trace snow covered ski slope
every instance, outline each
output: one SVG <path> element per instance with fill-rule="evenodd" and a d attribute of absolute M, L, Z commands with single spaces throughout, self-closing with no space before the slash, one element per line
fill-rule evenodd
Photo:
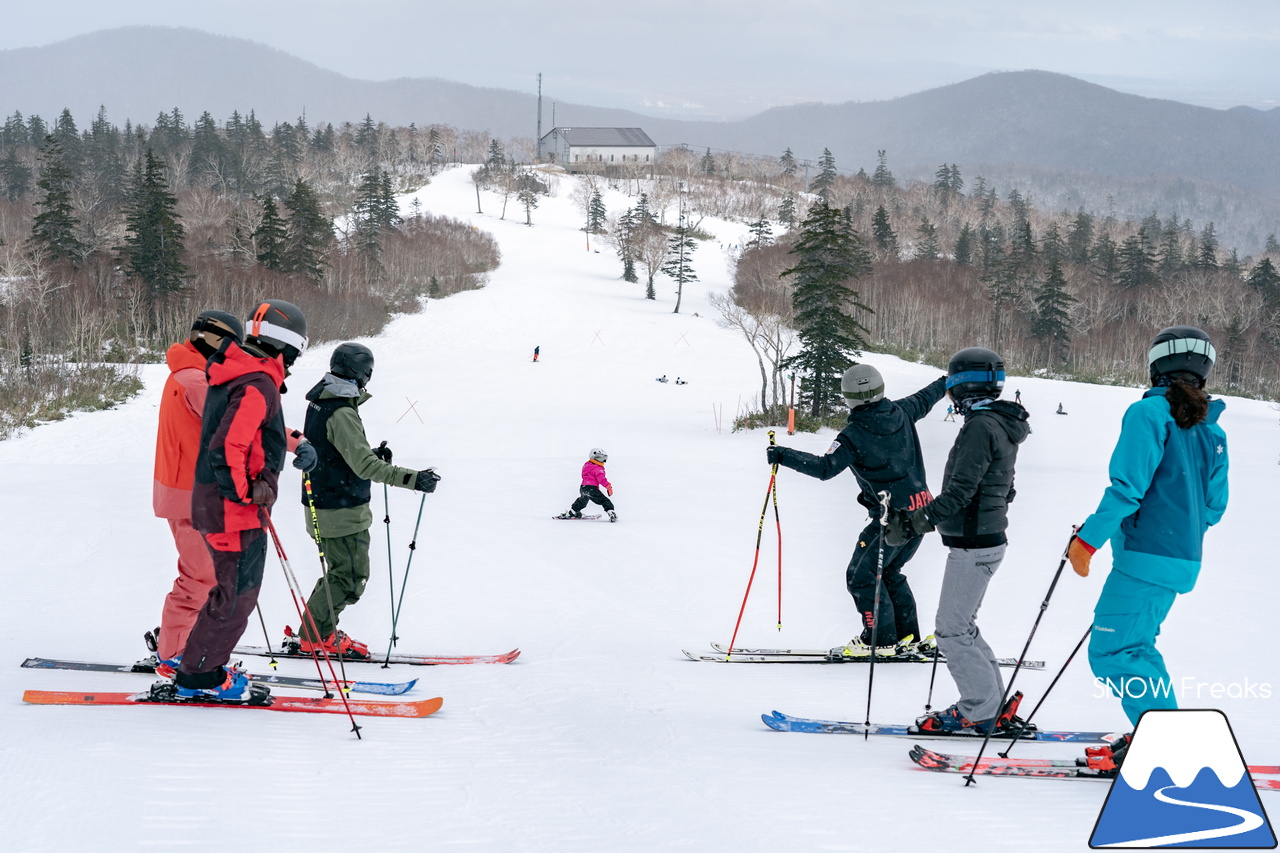
<path fill-rule="evenodd" d="M 965 789 L 959 776 L 921 772 L 901 739 L 783 737 L 761 725 L 760 713 L 774 707 L 814 719 L 864 719 L 867 666 L 704 666 L 685 659 L 680 649 L 729 641 L 753 557 L 761 501 L 769 481 L 764 432 L 729 433 L 733 410 L 758 391 L 759 371 L 745 341 L 717 325 L 705 294 L 728 287 L 727 247 L 741 242 L 746 227 L 710 220 L 692 262 L 699 277 L 674 315 L 674 285 L 660 275 L 656 302 L 643 299 L 644 285 L 623 283 L 612 251 L 585 239 L 566 177 L 533 213 L 533 226 L 486 193 L 481 215 L 465 170 L 450 170 L 417 194 L 425 211 L 455 216 L 497 237 L 503 260 L 487 288 L 446 298 L 366 341 L 378 359 L 363 416 L 370 440 L 387 441 L 400 465 L 435 466 L 444 479 L 427 501 L 399 625 L 399 648 L 449 654 L 521 648 L 511 665 L 379 669 L 378 681 L 421 680 L 404 700 L 444 697 L 442 710 L 419 722 L 361 717 L 363 741 L 332 715 L 207 713 L 178 708 L 42 707 L 22 703 L 23 691 L 119 691 L 118 674 L 20 669 L 24 657 L 124 661 L 144 656 L 141 633 L 156 624 L 175 569 L 169 530 L 150 510 L 153 435 L 163 367 L 144 367 L 145 392 L 118 409 L 73 417 L 0 444 L 0 517 L 4 517 L 0 643 L 11 659 L 0 671 L 0 847 L 13 851 L 223 849 L 273 850 L 688 851 L 1084 851 L 1107 786 L 1034 784 L 992 777 Z M 1280 428 L 1270 404 L 1230 398 L 1222 423 L 1232 444 L 1231 503 L 1222 524 L 1208 533 L 1199 588 L 1176 603 L 1159 642 L 1187 706 L 1222 708 L 1250 762 L 1280 756 L 1280 667 L 1271 651 L 1278 569 L 1273 542 Z M 1071 529 L 1096 506 L 1123 410 L 1141 391 L 1013 377 L 1035 430 L 1020 452 L 1008 552 L 978 616 L 985 638 L 1005 654 L 1021 649 Z M 783 630 L 777 631 L 775 537 L 766 529 L 760 570 L 737 643 L 749 647 L 836 646 L 859 630 L 843 574 L 864 516 L 851 475 L 823 483 L 783 470 L 778 481 L 784 550 Z M 1033 705 L 1087 626 L 1110 559 L 1103 548 L 1088 580 L 1065 573 L 1028 654 L 1047 669 L 1020 673 L 1017 684 Z M 1093 686 L 1082 653 L 1036 718 L 1042 729 L 1125 730 L 1120 705 Z M 577 497 L 580 467 L 593 447 L 605 447 L 620 524 L 564 524 L 551 519 Z M 362 602 L 343 613 L 343 629 L 380 651 L 391 633 L 384 533 L 374 529 L 371 584 Z M 872 719 L 908 721 L 923 711 L 930 666 L 877 666 Z M 290 467 L 274 517 L 304 587 L 320 573 Z M 945 551 L 932 535 L 907 569 L 930 631 Z M 391 489 L 392 562 L 398 586 L 420 497 Z M 294 615 L 278 564 L 269 558 L 261 602 L 274 644 Z M 289 424 L 303 423 L 303 393 L 327 367 L 330 344 L 299 360 L 284 405 Z M 919 424 L 933 488 L 959 424 L 944 422 L 944 405 Z M 869 353 L 897 398 L 937 377 L 936 369 Z M 1080 745 L 1020 744 L 1021 757 L 1071 758 Z M 834 436 L 779 434 L 779 442 L 820 454 Z M 945 708 L 957 694 L 942 670 L 931 702 Z M 306 678 L 309 662 L 281 660 L 280 673 Z M 610 190 L 605 203 L 615 213 L 635 202 Z M 265 643 L 253 619 L 245 644 Z"/>

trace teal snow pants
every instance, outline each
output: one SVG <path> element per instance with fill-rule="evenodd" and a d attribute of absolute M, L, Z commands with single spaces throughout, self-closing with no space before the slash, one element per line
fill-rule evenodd
<path fill-rule="evenodd" d="M 1177 595 L 1174 591 L 1133 577 L 1113 568 L 1106 581 L 1094 610 L 1094 623 L 1088 650 L 1089 661 L 1095 678 L 1121 698 L 1122 708 L 1134 726 L 1143 712 L 1150 709 L 1177 709 L 1176 696 L 1162 657 L 1154 645 L 1162 623 L 1168 614 Z"/>

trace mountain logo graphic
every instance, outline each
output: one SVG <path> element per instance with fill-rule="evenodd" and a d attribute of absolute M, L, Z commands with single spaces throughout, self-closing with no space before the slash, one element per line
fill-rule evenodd
<path fill-rule="evenodd" d="M 1149 710 L 1140 718 L 1130 747 L 1109 792 L 1089 843 L 1091 848 L 1151 849 L 1168 847 L 1250 849 L 1274 849 L 1278 844 L 1226 716 L 1219 710 Z"/>

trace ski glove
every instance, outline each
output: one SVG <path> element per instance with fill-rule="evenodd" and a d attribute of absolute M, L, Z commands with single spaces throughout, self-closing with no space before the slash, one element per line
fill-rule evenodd
<path fill-rule="evenodd" d="M 255 479 L 250 486 L 250 502 L 262 506 L 269 508 L 273 505 L 276 499 L 276 495 L 269 483 L 261 479 Z"/>
<path fill-rule="evenodd" d="M 769 445 L 766 450 L 767 463 L 771 465 L 776 465 L 781 463 L 786 448 L 775 445 Z"/>
<path fill-rule="evenodd" d="M 294 451 L 295 457 L 292 463 L 295 468 L 308 473 L 315 469 L 318 464 L 318 456 L 317 452 L 312 444 L 304 439 L 297 446 Z"/>
<path fill-rule="evenodd" d="M 612 485 L 608 485 L 606 488 L 608 496 L 612 496 L 614 492 Z"/>
<path fill-rule="evenodd" d="M 903 546 L 912 539 L 934 530 L 935 526 L 928 518 L 923 507 L 912 512 L 902 509 L 890 510 L 884 535 L 886 544 L 895 547 Z"/>
<path fill-rule="evenodd" d="M 392 463 L 392 451 L 387 445 L 387 441 L 382 441 L 378 447 L 372 448 L 373 454 L 380 460 L 388 464 Z"/>
<path fill-rule="evenodd" d="M 434 492 L 437 482 L 442 478 L 435 473 L 433 469 L 430 468 L 417 472 L 414 489 L 426 493 Z"/>
<path fill-rule="evenodd" d="M 1081 577 L 1088 577 L 1091 557 L 1096 552 L 1096 548 L 1090 545 L 1076 535 L 1069 544 L 1067 556 L 1071 563 L 1074 571 Z"/>

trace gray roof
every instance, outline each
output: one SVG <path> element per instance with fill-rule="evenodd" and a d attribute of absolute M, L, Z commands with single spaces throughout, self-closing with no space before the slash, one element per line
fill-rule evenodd
<path fill-rule="evenodd" d="M 584 127 L 559 127 L 553 129 L 551 133 L 559 132 L 570 145 L 577 146 L 608 147 L 612 146 L 629 147 L 657 147 L 650 137 L 640 128 Z"/>

